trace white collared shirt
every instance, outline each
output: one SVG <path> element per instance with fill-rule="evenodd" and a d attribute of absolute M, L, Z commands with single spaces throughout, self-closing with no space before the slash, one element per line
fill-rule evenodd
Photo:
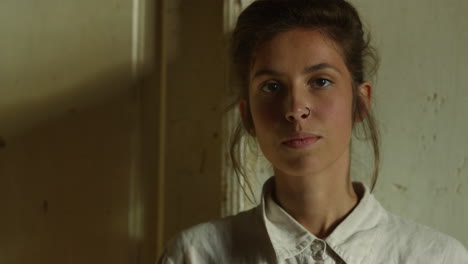
<path fill-rule="evenodd" d="M 272 199 L 272 192 L 274 181 L 272 176 L 264 185 L 261 204 L 251 210 L 229 217 L 197 225 L 182 232 L 169 243 L 158 263 L 170 264 L 189 263 L 193 264 L 210 263 L 309 263 L 383 264 L 404 263 L 426 264 L 430 263 L 445 264 L 468 264 L 468 251 L 455 239 L 432 229 L 401 218 L 386 211 L 363 184 L 359 183 L 352 184 L 361 198 L 357 206 L 335 229 L 326 239 L 319 239 L 304 228 Z"/>

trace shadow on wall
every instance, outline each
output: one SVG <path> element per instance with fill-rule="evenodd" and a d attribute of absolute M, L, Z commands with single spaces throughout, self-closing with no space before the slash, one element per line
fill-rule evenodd
<path fill-rule="evenodd" d="M 2 213 L 0 220 L 0 263 L 92 263 L 129 263 L 150 263 L 155 260 L 153 255 L 144 256 L 143 247 L 156 247 L 142 243 L 142 231 L 130 235 L 128 231 L 144 228 L 135 224 L 145 224 L 132 214 L 131 181 L 135 151 L 132 139 L 138 116 L 137 93 L 144 79 L 131 80 L 128 67 L 122 66 L 50 96 L 44 96 L 45 100 L 25 102 L 1 108 L 0 116 L 2 139 L 0 143 L 0 206 Z M 147 261 L 135 262 L 146 257 Z"/>
<path fill-rule="evenodd" d="M 96 106 L 106 101 L 112 100 L 111 98 L 118 97 L 132 90 L 143 82 L 143 77 L 132 78 L 130 74 L 130 65 L 123 65 L 109 70 L 106 72 L 86 77 L 87 81 L 72 85 L 57 88 L 55 87 L 49 87 L 42 92 L 39 97 L 33 87 L 28 90 L 21 87 L 13 87 L 9 89 L 24 89 L 24 94 L 29 93 L 33 96 L 10 96 L 11 100 L 9 101 L 7 91 L 3 91 L 1 96 L 5 96 L 7 100 L 1 100 L 9 102 L 0 106 L 0 136 L 5 141 L 12 137 L 20 135 L 25 131 L 50 120 L 62 118 L 69 114 Z M 53 86 L 58 86 L 51 81 L 48 85 Z"/>

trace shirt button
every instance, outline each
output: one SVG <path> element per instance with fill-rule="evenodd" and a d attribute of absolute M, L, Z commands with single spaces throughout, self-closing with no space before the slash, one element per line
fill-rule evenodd
<path fill-rule="evenodd" d="M 317 263 L 323 263 L 323 256 L 325 248 L 325 243 L 323 240 L 317 239 L 315 240 L 314 240 L 311 246 L 311 253 L 312 257 L 316 262 Z"/>

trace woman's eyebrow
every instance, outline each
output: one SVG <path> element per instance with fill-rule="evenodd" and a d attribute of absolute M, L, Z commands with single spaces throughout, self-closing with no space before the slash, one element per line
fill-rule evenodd
<path fill-rule="evenodd" d="M 252 78 L 253 80 L 259 77 L 264 75 L 271 76 L 279 76 L 282 74 L 278 72 L 270 69 L 261 69 L 257 71 L 256 71 Z"/>
<path fill-rule="evenodd" d="M 327 63 L 321 63 L 309 66 L 308 66 L 303 70 L 303 74 L 308 74 L 322 69 L 326 69 L 328 68 L 333 70 L 339 73 L 342 73 L 339 69 L 332 65 Z M 271 69 L 258 69 L 260 70 L 256 71 L 252 78 L 253 79 L 255 79 L 261 76 L 267 75 L 268 76 L 280 76 L 283 74 L 281 73 Z"/>
<path fill-rule="evenodd" d="M 329 68 L 339 73 L 341 73 L 341 71 L 339 69 L 332 65 L 327 63 L 321 63 L 313 65 L 312 65 L 305 68 L 303 72 L 303 74 L 308 74 L 313 72 L 316 71 L 323 69 Z"/>

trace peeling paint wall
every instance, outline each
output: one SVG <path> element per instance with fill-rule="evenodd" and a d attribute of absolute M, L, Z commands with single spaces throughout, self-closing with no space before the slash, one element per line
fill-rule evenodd
<path fill-rule="evenodd" d="M 383 1 L 353 0 L 369 27 L 381 58 L 381 64 L 375 87 L 375 109 L 382 136 L 382 169 L 375 193 L 377 197 L 387 209 L 397 214 L 450 234 L 468 246 L 468 230 L 466 226 L 468 219 L 468 125 L 466 118 L 468 111 L 468 53 L 466 49 L 468 45 L 467 16 L 468 2 L 463 0 L 435 1 L 420 0 L 414 1 Z"/>

